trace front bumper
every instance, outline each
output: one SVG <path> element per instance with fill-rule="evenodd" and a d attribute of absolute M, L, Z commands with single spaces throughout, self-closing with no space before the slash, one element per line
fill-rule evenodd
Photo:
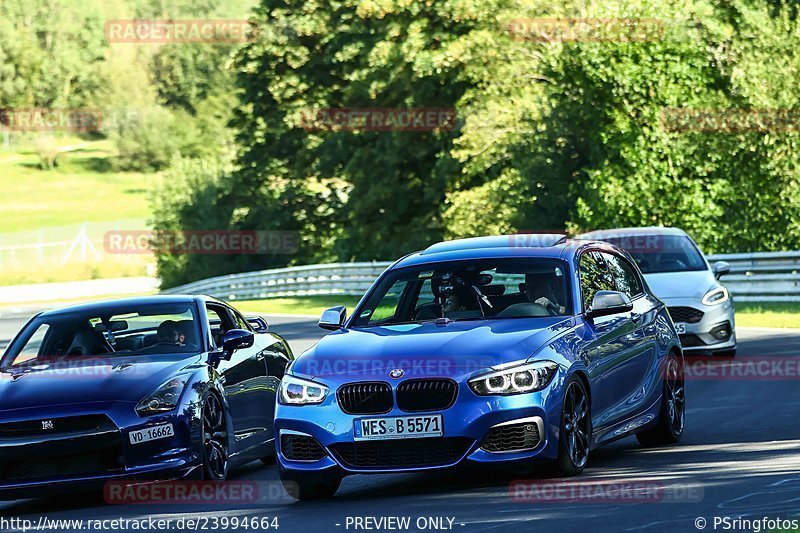
<path fill-rule="evenodd" d="M 561 403 L 558 393 L 560 374 L 548 387 L 538 392 L 509 396 L 478 396 L 464 383 L 460 383 L 457 400 L 451 407 L 443 410 L 410 413 L 399 410 L 396 405 L 390 412 L 372 415 L 352 415 L 344 413 L 337 403 L 336 394 L 330 394 L 321 405 L 297 406 L 278 405 L 275 419 L 277 456 L 282 468 L 299 473 L 327 472 L 342 475 L 372 473 L 411 472 L 454 467 L 466 463 L 488 465 L 500 465 L 535 459 L 549 460 L 557 457 L 557 436 L 560 423 Z M 443 436 L 421 439 L 381 441 L 394 448 L 421 446 L 442 447 L 445 439 L 454 447 L 434 461 L 427 464 L 402 465 L 390 464 L 373 464 L 366 466 L 354 464 L 339 452 L 341 445 L 360 446 L 364 441 L 356 443 L 354 437 L 354 423 L 356 419 L 424 415 L 441 414 L 443 421 Z M 526 424 L 539 433 L 536 444 L 517 451 L 488 451 L 483 448 L 487 436 L 493 428 L 511 424 Z M 313 437 L 324 449 L 324 457 L 318 460 L 293 460 L 287 457 L 283 445 L 283 436 L 295 434 Z M 420 453 L 420 457 L 431 457 L 428 453 Z"/>
<path fill-rule="evenodd" d="M 736 348 L 735 317 L 733 302 L 729 300 L 722 304 L 710 306 L 702 304 L 697 298 L 669 298 L 662 299 L 669 309 L 678 308 L 687 308 L 701 312 L 703 317 L 697 322 L 681 321 L 681 315 L 676 313 L 673 319 L 677 329 L 683 327 L 683 333 L 679 329 L 679 334 L 684 352 L 690 353 L 694 352 L 723 351 L 732 350 Z M 728 335 L 721 335 L 722 331 L 727 331 Z"/>
<path fill-rule="evenodd" d="M 12 499 L 38 497 L 64 492 L 100 489 L 108 482 L 118 480 L 137 481 L 174 480 L 192 476 L 202 462 L 199 426 L 185 410 L 147 418 L 139 418 L 132 403 L 114 402 L 107 404 L 88 404 L 56 407 L 52 409 L 23 409 L 2 412 L 2 425 L 44 421 L 53 422 L 54 430 L 32 431 L 21 435 L 5 434 L 0 437 L 0 499 Z M 132 445 L 129 432 L 171 423 L 175 431 L 173 436 Z M 96 427 L 59 429 L 64 420 L 80 420 L 93 416 L 103 421 Z"/>

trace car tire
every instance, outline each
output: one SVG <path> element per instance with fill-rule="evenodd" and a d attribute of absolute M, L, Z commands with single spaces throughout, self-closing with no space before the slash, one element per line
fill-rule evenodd
<path fill-rule="evenodd" d="M 223 405 L 219 397 L 213 393 L 204 395 L 201 420 L 202 430 L 203 464 L 202 468 L 203 478 L 207 480 L 220 481 L 227 479 L 230 467 L 229 458 L 227 424 Z"/>
<path fill-rule="evenodd" d="M 651 428 L 647 429 L 636 434 L 637 439 L 642 446 L 651 447 L 676 444 L 681 440 L 685 427 L 685 385 L 682 358 L 673 353 L 668 356 L 665 365 L 661 405 L 657 424 Z"/>
<path fill-rule="evenodd" d="M 324 499 L 333 497 L 339 488 L 342 480 L 341 476 L 328 474 L 317 474 L 305 475 L 293 473 L 281 467 L 280 470 L 280 478 L 285 491 L 293 498 L 299 500 L 307 500 Z"/>
<path fill-rule="evenodd" d="M 562 410 L 558 448 L 558 457 L 555 464 L 556 473 L 563 477 L 568 477 L 578 475 L 583 471 L 588 460 L 591 442 L 592 427 L 591 422 L 591 412 L 588 392 L 582 380 L 572 375 L 566 382 L 564 386 L 564 401 Z"/>

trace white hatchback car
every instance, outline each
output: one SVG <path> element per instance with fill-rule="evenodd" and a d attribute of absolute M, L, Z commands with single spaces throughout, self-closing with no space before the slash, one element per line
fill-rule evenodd
<path fill-rule="evenodd" d="M 730 271 L 730 265 L 722 261 L 716 262 L 712 267 L 705 258 L 694 241 L 683 230 L 676 228 L 646 227 L 642 228 L 626 228 L 597 231 L 579 235 L 577 239 L 589 239 L 609 242 L 626 250 L 636 261 L 653 293 L 666 304 L 680 337 L 684 350 L 688 353 L 710 353 L 726 356 L 735 356 L 736 346 L 734 305 L 727 289 L 718 280 Z"/>

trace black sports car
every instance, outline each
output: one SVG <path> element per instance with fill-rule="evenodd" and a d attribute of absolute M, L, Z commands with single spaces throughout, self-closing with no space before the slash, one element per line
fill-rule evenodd
<path fill-rule="evenodd" d="M 40 496 L 61 489 L 92 488 L 113 479 L 166 480 L 186 478 L 225 479 L 231 467 L 256 459 L 274 462 L 273 419 L 276 393 L 292 353 L 284 339 L 268 330 L 263 318 L 247 318 L 226 303 L 205 296 L 153 296 L 78 305 L 39 314 L 30 320 L 13 340 L 0 361 L 0 497 Z"/>

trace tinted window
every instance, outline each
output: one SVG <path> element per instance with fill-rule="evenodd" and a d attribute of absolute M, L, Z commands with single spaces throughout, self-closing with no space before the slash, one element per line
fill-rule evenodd
<path fill-rule="evenodd" d="M 181 353 L 197 353 L 201 350 L 194 304 L 188 303 L 161 304 L 121 305 L 117 307 L 99 307 L 40 316 L 32 321 L 2 358 L 1 368 L 20 365 L 47 364 L 65 359 L 76 360 L 83 357 L 122 355 L 139 355 L 146 356 Z"/>
<path fill-rule="evenodd" d="M 690 271 L 706 270 L 707 266 L 700 252 L 692 240 L 686 236 L 676 235 L 616 236 L 603 237 L 603 240 L 616 245 L 628 252 L 636 262 L 643 274 L 654 273 Z"/>
<path fill-rule="evenodd" d="M 608 291 L 616 290 L 613 279 L 608 270 L 599 253 L 595 252 L 587 252 L 582 255 L 579 262 L 581 289 L 583 294 L 584 304 L 586 308 L 590 307 L 596 292 L 603 290 Z"/>
<path fill-rule="evenodd" d="M 623 258 L 610 253 L 602 253 L 603 256 L 609 269 L 615 280 L 617 289 L 632 298 L 639 295 L 643 292 L 640 281 L 631 264 Z"/>
<path fill-rule="evenodd" d="M 353 322 L 352 326 L 377 326 L 431 321 L 444 318 L 452 320 L 487 320 L 505 318 L 530 318 L 566 315 L 570 309 L 568 273 L 565 263 L 560 260 L 540 258 L 468 260 L 406 268 L 392 272 L 373 289 Z"/>

